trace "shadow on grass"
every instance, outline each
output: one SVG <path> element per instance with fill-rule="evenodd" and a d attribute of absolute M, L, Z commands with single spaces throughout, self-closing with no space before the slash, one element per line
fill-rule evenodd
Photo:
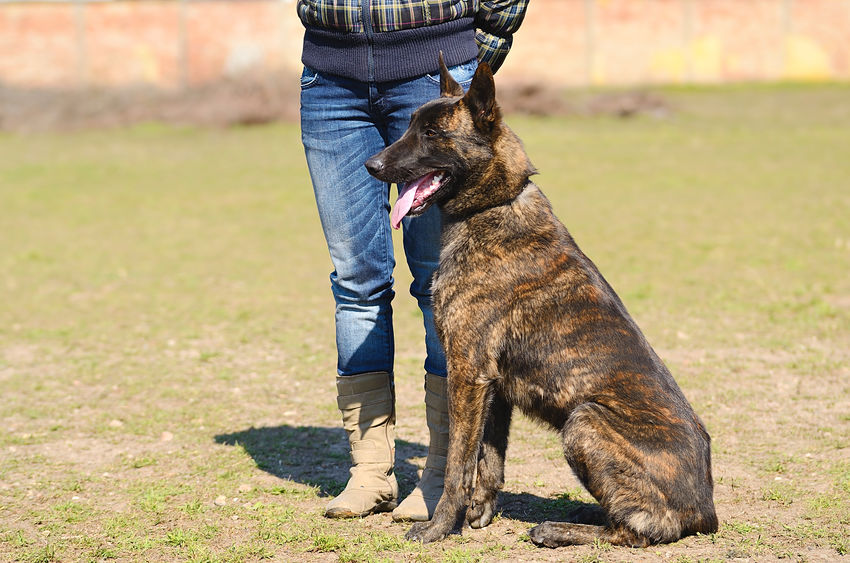
<path fill-rule="evenodd" d="M 540 497 L 527 492 L 516 493 L 501 491 L 498 498 L 497 511 L 501 512 L 503 517 L 524 522 L 537 524 L 547 521 L 573 521 L 569 516 L 575 512 L 593 513 L 598 519 L 601 508 L 597 503 L 589 503 L 571 498 L 566 492 L 556 498 L 550 498 Z"/>
<path fill-rule="evenodd" d="M 282 425 L 274 427 L 250 428 L 237 432 L 217 435 L 214 440 L 219 444 L 242 447 L 255 462 L 258 468 L 280 478 L 318 488 L 321 496 L 335 497 L 344 488 L 349 476 L 348 470 L 350 463 L 346 433 L 342 428 Z M 418 479 L 418 467 L 409 461 L 410 458 L 427 456 L 427 448 L 421 444 L 396 439 L 396 455 L 395 472 L 399 483 L 401 495 L 406 495 L 412 490 Z"/>
<path fill-rule="evenodd" d="M 255 462 L 258 468 L 280 478 L 318 488 L 320 496 L 333 497 L 343 490 L 349 476 L 348 469 L 350 465 L 346 432 L 341 428 L 283 425 L 274 427 L 250 428 L 237 432 L 217 435 L 214 440 L 219 444 L 242 447 Z M 573 510 L 598 506 L 573 499 L 567 492 L 555 499 L 541 497 L 528 493 L 514 493 L 501 491 L 498 508 L 504 517 L 531 523 L 538 523 L 548 520 L 564 520 Z M 418 479 L 418 466 L 411 462 L 411 458 L 424 458 L 427 454 L 427 447 L 418 443 L 397 439 L 395 471 L 399 484 L 402 499 L 412 490 Z"/>

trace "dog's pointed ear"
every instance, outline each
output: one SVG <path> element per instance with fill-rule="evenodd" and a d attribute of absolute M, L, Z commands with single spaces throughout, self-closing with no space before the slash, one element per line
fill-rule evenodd
<path fill-rule="evenodd" d="M 490 131 L 500 118 L 500 111 L 495 99 L 495 84 L 492 72 L 487 62 L 481 62 L 476 71 L 468 91 L 463 98 L 463 102 L 470 110 L 474 122 L 479 128 Z"/>
<path fill-rule="evenodd" d="M 458 82 L 450 74 L 444 60 L 442 51 L 440 51 L 439 56 L 440 78 L 440 83 L 441 97 L 455 97 L 464 95 L 464 91 Z"/>

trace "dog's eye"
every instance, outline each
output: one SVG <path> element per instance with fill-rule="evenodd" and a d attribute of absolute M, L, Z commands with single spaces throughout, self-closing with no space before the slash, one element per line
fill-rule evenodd
<path fill-rule="evenodd" d="M 429 128 L 425 129 L 424 134 L 428 137 L 433 137 L 437 135 L 437 131 L 432 128 Z"/>

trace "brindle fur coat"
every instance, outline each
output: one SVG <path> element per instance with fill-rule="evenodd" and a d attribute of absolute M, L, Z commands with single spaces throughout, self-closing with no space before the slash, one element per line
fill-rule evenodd
<path fill-rule="evenodd" d="M 559 431 L 567 463 L 601 508 L 577 510 L 566 522 L 544 522 L 529 531 L 532 542 L 550 547 L 606 541 L 616 545 L 639 546 L 674 541 L 688 534 L 716 532 L 709 434 L 669 372 L 646 339 L 615 292 L 554 215 L 550 203 L 529 177 L 535 172 L 517 136 L 503 123 L 495 97 L 493 76 L 486 64 L 481 64 L 466 95 L 452 78 L 441 60 L 441 97 L 418 108 L 404 137 L 367 161 L 368 170 L 382 181 L 404 183 L 440 170 L 444 178 L 438 190 L 411 210 L 416 215 L 433 203 L 440 206 L 444 216 L 439 269 L 432 283 L 435 322 L 447 356 L 450 431 L 445 490 L 431 521 L 415 524 L 407 537 L 429 543 L 460 528 L 465 518 L 474 529 L 489 525 L 496 511 L 497 494 L 504 482 L 504 462 L 513 407 Z"/>

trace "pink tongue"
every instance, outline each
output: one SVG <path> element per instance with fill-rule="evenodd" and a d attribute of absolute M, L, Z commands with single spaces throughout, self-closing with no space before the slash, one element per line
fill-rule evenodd
<path fill-rule="evenodd" d="M 403 217 L 409 212 L 416 194 L 417 189 L 424 184 L 430 181 L 434 173 L 429 173 L 408 184 L 403 187 L 394 207 L 390 218 L 392 229 L 399 229 Z"/>

